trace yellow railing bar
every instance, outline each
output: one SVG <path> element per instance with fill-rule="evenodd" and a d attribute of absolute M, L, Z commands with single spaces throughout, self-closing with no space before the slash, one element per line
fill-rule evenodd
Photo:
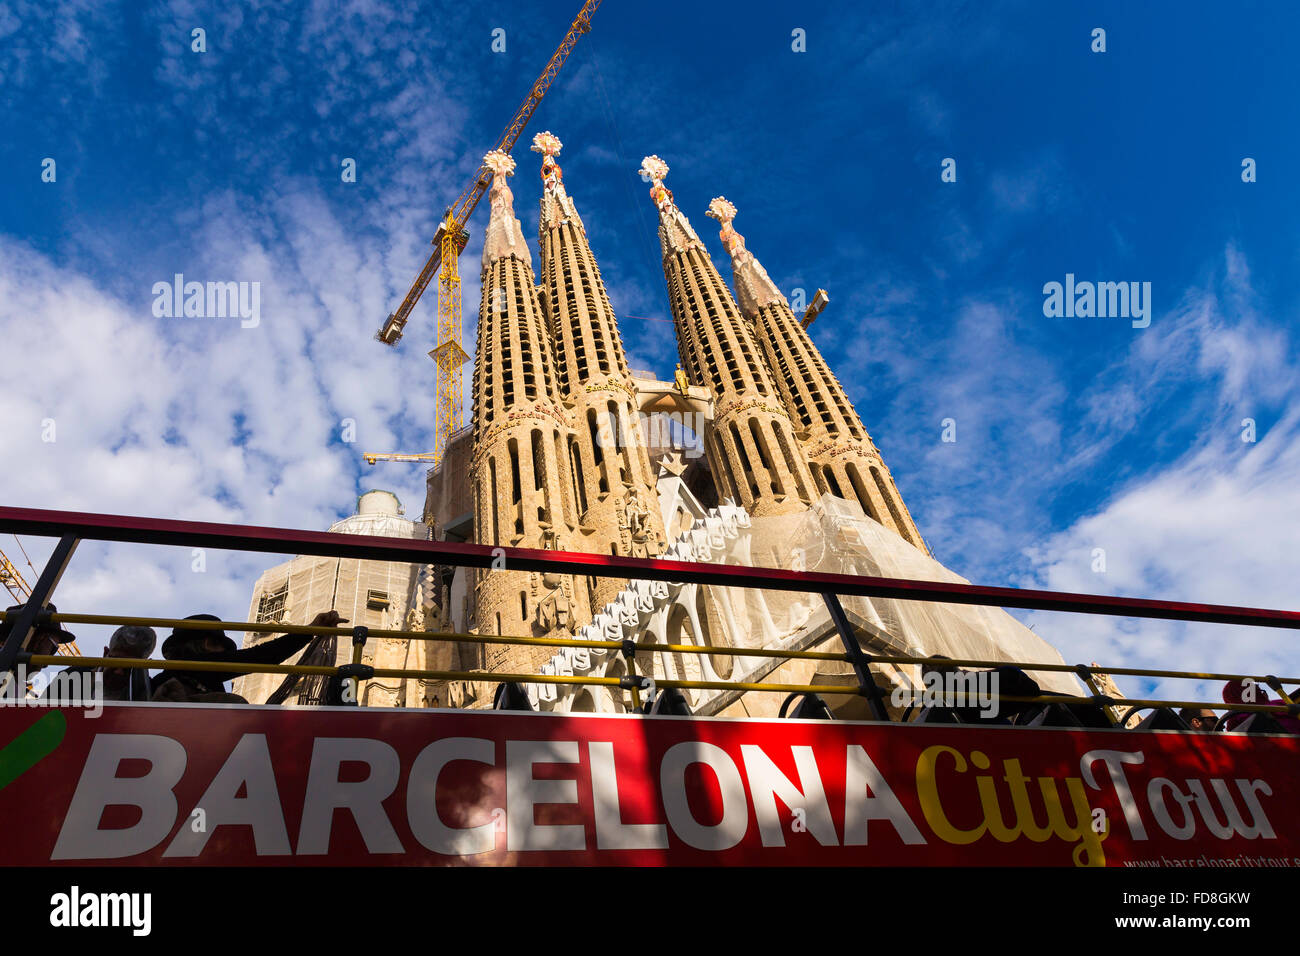
<path fill-rule="evenodd" d="M 1259 704 L 1233 704 L 1220 702 L 1170 701 L 1108 697 L 1103 699 L 1106 705 L 1122 705 L 1132 707 L 1198 708 L 1252 713 L 1257 712 L 1279 713 L 1284 714 L 1289 713 L 1289 706 L 1282 704 L 1265 705 Z M 1088 697 L 1074 697 L 1059 695 L 1042 695 L 1035 697 L 1028 697 L 994 694 L 999 700 L 1032 703 L 1071 703 L 1098 704 L 1096 699 Z"/>
<path fill-rule="evenodd" d="M 960 666 L 995 667 L 1011 664 L 1025 671 L 1104 673 L 1185 679 L 1254 681 L 1272 686 L 1288 705 L 1295 702 L 1280 686 L 1281 682 L 1298 683 L 1300 679 L 1247 675 L 1124 668 L 1086 667 L 1065 664 L 1004 662 L 975 659 L 935 659 L 921 656 L 872 654 L 873 663 L 918 664 L 944 668 Z M 276 622 L 234 622 L 66 613 L 50 615 L 57 623 L 125 624 L 205 630 L 221 630 L 318 635 L 352 635 L 353 628 L 287 624 Z M 196 662 L 68 657 L 32 657 L 32 663 L 208 672 L 337 675 L 337 667 L 324 666 L 235 664 L 231 662 Z M 394 639 L 592 648 L 621 651 L 622 642 L 581 640 L 574 638 L 541 638 L 459 633 L 424 633 L 377 629 L 368 631 L 369 636 Z M 440 680 L 475 680 L 492 683 L 511 682 L 619 686 L 619 679 L 561 675 L 510 675 L 469 672 L 374 668 L 374 677 Z M 638 651 L 709 655 L 845 661 L 849 657 L 841 652 L 828 652 L 648 643 L 635 645 Z M 679 688 L 831 694 L 857 693 L 850 685 L 794 685 L 748 682 L 702 681 L 677 681 L 657 679 L 656 686 Z M 1241 712 L 1289 712 L 1285 705 L 1228 704 L 1120 698 L 1106 698 L 1106 705 L 1190 707 Z M 1001 700 L 1029 703 L 1096 703 L 1096 698 L 1042 695 L 1036 698 L 996 695 Z M 629 690 L 635 707 L 639 705 L 639 689 L 633 686 Z M 360 681 L 354 688 L 360 701 Z M 354 659 L 359 655 L 360 647 L 354 647 Z"/>
<path fill-rule="evenodd" d="M 70 664 L 94 667 L 210 672 L 297 674 L 335 676 L 339 667 L 316 665 L 237 664 L 228 662 L 137 659 L 131 658 L 72 658 L 49 655 L 32 655 L 30 663 L 40 666 Z M 620 678 L 568 675 L 515 674 L 392 668 L 373 668 L 373 676 L 378 677 L 479 681 L 493 683 L 563 684 L 620 687 Z M 815 685 L 691 680 L 655 679 L 655 686 L 682 689 L 713 689 L 833 695 L 858 695 L 856 685 Z M 1192 701 L 1165 701 L 1146 699 L 1106 698 L 1107 705 L 1180 708 L 1190 707 L 1237 712 L 1289 713 L 1287 705 L 1208 703 Z M 1097 703 L 1093 698 L 1061 695 L 1041 695 L 1034 697 L 993 694 L 999 700 L 1026 703 Z"/>
<path fill-rule="evenodd" d="M 143 668 L 167 671 L 182 671 L 295 674 L 334 676 L 339 668 L 324 665 L 242 664 L 209 661 L 195 662 L 122 658 L 71 658 L 42 655 L 32 655 L 30 663 L 45 666 L 71 663 L 80 666 L 137 669 Z M 474 672 L 392 668 L 373 668 L 373 677 L 479 681 L 494 683 L 567 684 L 620 687 L 620 678 L 571 675 L 552 675 Z M 839 694 L 856 694 L 856 688 L 850 685 L 743 684 L 720 681 L 655 680 L 656 686 L 692 689 L 747 689 L 794 693 Z"/>
<path fill-rule="evenodd" d="M 1014 666 L 1021 670 L 1079 674 L 1080 670 L 1104 674 L 1182 679 L 1267 682 L 1265 676 L 1209 672 L 1194 672 L 1137 668 L 1075 665 L 1060 663 L 1036 663 L 955 658 L 938 660 L 923 656 L 870 652 L 871 663 L 927 665 L 935 669 L 962 666 L 985 667 Z M 113 625 L 130 624 L 198 630 L 240 630 L 252 632 L 350 636 L 353 630 L 347 626 L 334 628 L 276 623 L 234 622 L 122 616 L 56 613 L 50 617 L 53 622 Z M 414 632 L 385 629 L 368 629 L 369 636 L 387 639 L 545 646 L 621 650 L 623 642 L 584 640 L 573 638 L 545 638 L 484 635 L 455 632 Z M 804 651 L 716 646 L 644 643 L 636 645 L 638 652 L 660 652 L 720 656 L 845 661 L 849 658 L 844 652 Z M 1279 677 L 1275 681 L 1300 684 L 1300 677 Z"/>
<path fill-rule="evenodd" d="M 179 628 L 193 630 L 230 630 L 262 633 L 351 636 L 353 628 L 287 624 L 150 618 L 110 615 L 70 614 L 56 613 L 49 618 L 54 623 L 105 625 L 134 624 L 159 628 Z M 623 642 L 562 638 L 547 638 L 483 635 L 460 632 L 415 632 L 386 629 L 368 629 L 368 637 L 403 640 L 421 640 L 441 642 L 461 642 L 621 650 Z M 805 651 L 655 643 L 637 643 L 637 650 L 708 655 L 771 657 L 814 660 L 847 661 L 849 657 L 843 652 Z"/>

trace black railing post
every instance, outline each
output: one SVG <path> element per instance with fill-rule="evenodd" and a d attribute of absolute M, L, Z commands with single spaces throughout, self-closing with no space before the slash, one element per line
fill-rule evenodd
<path fill-rule="evenodd" d="M 64 534 L 59 540 L 44 567 L 27 601 L 16 615 L 15 620 L 5 622 L 9 627 L 8 635 L 0 649 L 0 675 L 11 671 L 35 629 L 38 617 L 44 612 L 52 594 L 68 565 L 79 541 L 74 535 Z"/>
<path fill-rule="evenodd" d="M 870 669 L 870 656 L 863 651 L 837 595 L 833 592 L 828 591 L 822 593 L 832 620 L 836 627 L 859 684 L 859 693 L 867 699 L 874 720 L 886 721 L 890 720 L 883 696 Z"/>
<path fill-rule="evenodd" d="M 362 663 L 364 648 L 369 636 L 369 628 L 363 625 L 355 625 L 352 630 L 352 643 L 353 647 L 350 665 L 346 668 L 352 676 L 346 678 L 351 681 L 352 701 L 344 701 L 354 706 L 360 706 L 361 682 L 361 674 L 365 672 Z"/>

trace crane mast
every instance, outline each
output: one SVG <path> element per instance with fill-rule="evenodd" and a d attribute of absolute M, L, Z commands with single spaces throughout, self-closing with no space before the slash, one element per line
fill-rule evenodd
<path fill-rule="evenodd" d="M 25 602 L 30 595 L 30 589 L 19 570 L 2 550 L 0 550 L 0 583 L 9 593 L 12 599 L 20 603 Z"/>
<path fill-rule="evenodd" d="M 437 272 L 439 276 L 437 346 L 429 353 L 437 365 L 437 391 L 434 446 L 432 454 L 415 456 L 368 453 L 363 456 L 372 465 L 378 460 L 432 460 L 435 467 L 440 463 L 450 436 L 460 428 L 463 415 L 463 395 L 461 367 L 470 358 L 462 346 L 462 303 L 458 259 L 469 237 L 465 225 L 491 181 L 491 171 L 481 164 L 475 175 L 446 213 L 433 242 L 434 249 L 397 310 L 388 316 L 375 338 L 382 343 L 393 347 L 401 337 L 410 314 Z M 587 0 L 494 148 L 509 154 L 581 35 L 589 31 L 591 19 L 602 0 Z"/>
<path fill-rule="evenodd" d="M 31 589 L 19 570 L 12 562 L 2 549 L 0 552 L 0 583 L 9 593 L 12 600 L 19 604 L 25 603 L 30 597 Z M 56 645 L 55 654 L 69 654 L 79 657 L 81 653 L 75 641 L 62 645 Z"/>

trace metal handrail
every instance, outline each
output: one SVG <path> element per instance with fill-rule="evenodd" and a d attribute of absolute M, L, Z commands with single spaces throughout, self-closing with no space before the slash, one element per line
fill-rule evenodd
<path fill-rule="evenodd" d="M 279 554 L 298 554 L 478 568 L 503 567 L 507 570 L 547 572 L 824 594 L 830 594 L 1148 618 L 1300 629 L 1300 611 L 1158 600 L 881 577 L 574 552 L 237 525 L 7 507 L 0 507 L 0 532 L 51 537 L 222 549 Z"/>
<path fill-rule="evenodd" d="M 649 652 L 837 661 L 851 664 L 858 685 L 803 685 L 721 681 L 655 680 L 660 687 L 862 695 L 877 719 L 889 719 L 870 664 L 997 667 L 1010 664 L 1025 671 L 1073 672 L 1086 679 L 1098 673 L 1175 678 L 1256 681 L 1273 687 L 1284 699 L 1278 704 L 1230 704 L 1058 695 L 1023 697 L 995 694 L 1001 700 L 1029 703 L 1076 703 L 1148 707 L 1181 706 L 1244 712 L 1298 713 L 1300 708 L 1280 685 L 1298 678 L 1040 663 L 944 659 L 941 665 L 924 656 L 867 652 L 861 645 L 839 601 L 838 594 L 1289 628 L 1300 628 L 1300 612 L 990 587 L 977 585 L 625 557 L 335 533 L 0 507 L 0 531 L 60 537 L 57 546 L 0 650 L 0 674 L 20 661 L 102 667 L 249 673 L 341 675 L 339 667 L 34 656 L 22 649 L 38 623 L 141 624 L 175 628 L 317 635 L 365 634 L 387 639 L 589 648 L 621 651 L 631 662 L 637 652 Z M 650 643 L 288 625 L 278 622 L 235 622 L 62 613 L 50 615 L 45 606 L 81 539 L 208 547 L 276 553 L 292 553 L 468 567 L 539 571 L 623 577 L 721 586 L 821 593 L 845 650 L 840 652 Z M 534 675 L 366 667 L 366 673 L 381 677 L 629 687 L 635 705 L 644 677 L 600 678 L 572 675 Z"/>
<path fill-rule="evenodd" d="M 1101 674 L 1202 680 L 1251 681 L 1261 684 L 1276 682 L 1300 684 L 1300 677 L 1277 677 L 1273 675 L 1163 670 L 1044 662 L 1038 663 L 970 658 L 935 658 L 917 655 L 872 653 L 872 662 L 894 664 L 925 664 L 936 667 L 975 667 L 994 668 L 1010 665 L 1027 672 L 1034 671 L 1073 673 L 1084 671 Z M 218 621 L 114 615 L 59 613 L 47 615 L 51 623 L 106 625 L 139 625 L 157 628 L 171 627 L 192 630 L 227 630 L 262 633 L 348 636 L 354 633 L 352 627 L 328 627 L 267 622 Z M 565 638 L 541 638 L 455 632 L 416 632 L 388 629 L 368 628 L 368 637 L 395 640 L 567 647 L 621 651 L 623 642 Z M 850 656 L 843 652 L 657 643 L 636 643 L 635 651 L 693 654 L 704 656 L 763 657 L 845 662 Z M 60 662 L 72 664 L 81 658 L 60 657 Z M 6 618 L 6 613 L 0 610 L 0 622 Z"/>
<path fill-rule="evenodd" d="M 989 692 L 997 700 L 1020 703 L 1150 707 L 1195 707 L 1232 712 L 1294 714 L 1300 711 L 1279 684 L 1300 682 L 1300 678 L 1279 678 L 1274 676 L 1192 672 L 1045 663 L 1039 664 L 976 659 L 936 659 L 914 655 L 872 654 L 873 663 L 924 664 L 946 668 L 961 666 L 994 668 L 1011 663 L 1022 671 L 1086 672 L 1193 679 L 1252 681 L 1273 686 L 1287 701 L 1273 704 L 1247 704 L 1048 694 L 1031 697 Z M 21 659 L 40 666 L 63 664 L 69 666 L 249 674 L 259 673 L 337 676 L 345 672 L 337 665 L 240 664 L 233 662 L 20 655 Z M 130 624 L 198 630 L 223 630 L 344 636 L 355 634 L 355 628 L 246 622 L 58 613 L 46 615 L 51 623 Z M 626 687 L 628 678 L 603 678 L 578 675 L 525 674 L 398 668 L 367 668 L 369 676 L 385 678 Z M 623 642 L 456 633 L 411 632 L 366 628 L 368 638 L 572 647 L 626 651 Z M 707 655 L 848 661 L 848 653 L 650 643 L 636 643 L 633 652 L 662 652 Z M 838 695 L 860 693 L 860 689 L 851 685 L 822 685 L 726 681 L 655 679 L 658 687 Z M 0 621 L 9 616 L 0 611 Z"/>
<path fill-rule="evenodd" d="M 195 661 L 29 655 L 30 663 L 40 666 L 62 665 L 127 669 L 254 674 L 258 673 L 327 676 L 348 675 L 344 667 L 324 665 L 244 664 L 216 661 Z M 393 678 L 479 681 L 493 683 L 523 683 L 626 687 L 628 678 L 489 672 L 374 667 L 366 669 L 369 676 Z M 1115 705 L 1146 707 L 1196 707 L 1234 712 L 1291 714 L 1300 709 L 1300 705 L 1200 702 L 1046 694 L 1034 696 L 1012 695 L 989 692 L 995 699 L 1017 703 Z M 850 685 L 818 685 L 698 680 L 654 679 L 654 686 L 679 689 L 713 689 L 829 695 L 855 694 L 858 690 Z"/>

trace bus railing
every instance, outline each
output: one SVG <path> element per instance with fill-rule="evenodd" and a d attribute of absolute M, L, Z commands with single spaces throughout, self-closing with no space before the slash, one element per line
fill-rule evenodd
<path fill-rule="evenodd" d="M 995 660 L 932 658 L 864 650 L 839 601 L 839 594 L 900 599 L 1298 629 L 1300 612 L 853 575 L 481 545 L 146 518 L 0 507 L 0 531 L 59 538 L 26 603 L 17 611 L 0 615 L 11 628 L 0 650 L 0 675 L 22 663 L 43 666 L 316 675 L 351 679 L 354 690 L 370 677 L 618 687 L 629 691 L 634 708 L 640 708 L 640 692 L 648 687 L 830 695 L 858 694 L 866 699 L 874 720 L 890 720 L 883 692 L 870 668 L 875 664 L 994 668 L 1009 665 L 1027 671 L 1074 673 L 1097 691 L 1093 676 L 1098 674 L 1251 682 L 1276 690 L 1283 703 L 1174 701 L 1095 695 L 1042 694 L 1032 697 L 994 694 L 999 700 L 1030 704 L 1084 704 L 1102 707 L 1191 707 L 1247 713 L 1298 714 L 1300 706 L 1281 685 L 1300 682 L 1300 678 Z M 842 651 L 821 651 L 397 630 L 49 612 L 47 606 L 81 539 L 485 568 L 632 578 L 733 587 L 820 593 L 841 641 Z M 145 626 L 353 637 L 354 652 L 351 664 L 327 666 L 32 655 L 25 648 L 39 624 L 136 624 Z M 626 677 L 381 668 L 361 664 L 360 648 L 368 638 L 602 649 L 624 654 L 630 671 Z M 846 662 L 851 665 L 856 685 L 656 679 L 634 673 L 635 655 L 643 652 Z"/>

